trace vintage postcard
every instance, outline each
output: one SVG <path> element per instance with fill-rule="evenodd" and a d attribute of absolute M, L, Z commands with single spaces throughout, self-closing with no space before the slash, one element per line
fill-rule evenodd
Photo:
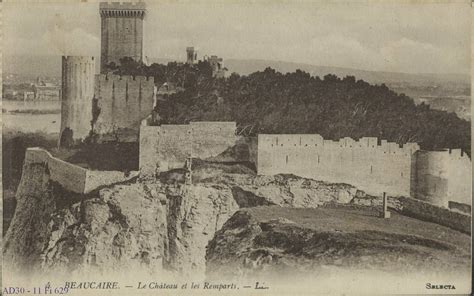
<path fill-rule="evenodd" d="M 470 1 L 349 1 L 151 0 L 123 2 L 26 0 L 1 2 L 2 138 L 2 295 L 302 295 L 471 294 L 471 221 L 472 188 L 471 133 L 471 21 L 473 10 Z"/>

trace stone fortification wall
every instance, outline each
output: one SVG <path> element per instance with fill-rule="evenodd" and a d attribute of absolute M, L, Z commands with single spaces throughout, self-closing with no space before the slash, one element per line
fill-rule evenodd
<path fill-rule="evenodd" d="M 87 171 L 88 170 L 76 165 L 68 163 L 52 156 L 49 152 L 40 148 L 28 148 L 25 155 L 25 164 L 42 163 L 47 165 L 51 180 L 58 183 L 67 190 L 77 193 L 84 193 L 85 182 Z"/>
<path fill-rule="evenodd" d="M 148 116 L 152 112 L 154 105 L 154 96 L 155 92 L 154 79 L 141 76 L 121 76 L 109 74 L 108 75 L 98 74 L 95 79 L 95 97 L 94 111 L 96 117 L 93 123 L 93 132 L 101 138 L 105 140 L 117 140 L 121 141 L 121 135 L 132 135 L 122 141 L 137 141 L 140 124 L 142 120 Z"/>
<path fill-rule="evenodd" d="M 261 175 L 273 175 L 283 173 L 290 173 L 300 176 L 328 182 L 346 183 L 357 187 L 372 195 L 379 195 L 385 192 L 390 195 L 397 196 L 409 196 L 411 191 L 413 160 L 413 153 L 420 148 L 414 143 L 409 143 L 401 147 L 395 143 L 390 143 L 382 139 L 380 146 L 376 138 L 362 138 L 358 141 L 348 138 L 344 138 L 338 141 L 325 140 L 318 134 L 264 135 L 258 135 L 258 159 L 257 172 Z"/>
<path fill-rule="evenodd" d="M 249 154 L 249 162 L 253 163 L 255 166 L 256 168 L 258 161 L 258 137 L 244 137 L 247 144 L 248 144 Z"/>
<path fill-rule="evenodd" d="M 220 153 L 215 156 L 211 156 L 205 159 L 214 162 L 249 162 L 256 166 L 257 160 L 257 138 L 255 137 L 237 136 L 230 141 L 226 142 L 228 143 L 223 142 L 228 148 L 224 151 Z"/>
<path fill-rule="evenodd" d="M 472 204 L 471 197 L 472 168 L 470 159 L 467 155 L 462 153 L 460 149 L 452 149 L 454 150 L 436 151 L 418 151 L 416 154 L 416 169 L 415 196 L 420 199 L 432 202 L 441 206 L 447 207 L 449 201 L 453 201 L 466 204 Z"/>
<path fill-rule="evenodd" d="M 404 197 L 398 198 L 399 206 L 397 210 L 402 214 L 422 220 L 433 222 L 442 225 L 447 226 L 459 231 L 470 234 L 471 232 L 471 217 L 470 215 L 450 210 L 444 207 L 437 206 L 414 198 Z"/>
<path fill-rule="evenodd" d="M 236 122 L 191 122 L 189 126 L 192 136 L 192 144 L 191 157 L 195 158 L 206 159 L 218 156 L 225 151 L 236 144 L 237 139 L 235 134 L 236 128 Z"/>
<path fill-rule="evenodd" d="M 131 172 L 128 174 L 118 171 L 99 171 L 87 170 L 85 179 L 85 183 L 83 191 L 84 193 L 88 193 L 100 188 L 106 186 L 113 184 L 124 182 L 138 176 L 138 171 Z"/>
<path fill-rule="evenodd" d="M 183 168 L 187 159 L 191 156 L 192 141 L 191 136 L 191 131 L 188 125 L 164 125 L 160 126 L 142 126 L 140 130 L 140 141 L 139 164 L 141 175 L 153 175 L 158 172 L 165 171 L 177 168 Z"/>
<path fill-rule="evenodd" d="M 94 86 L 95 64 L 94 57 L 68 56 L 62 56 L 62 81 L 61 114 L 60 137 L 60 145 L 67 146 L 78 140 L 82 140 L 88 136 L 91 129 L 92 111 L 92 102 L 94 94 Z"/>
<path fill-rule="evenodd" d="M 58 183 L 65 189 L 75 193 L 86 194 L 100 187 L 128 180 L 136 176 L 138 173 L 134 173 L 126 175 L 122 172 L 114 171 L 92 171 L 54 157 L 46 150 L 39 148 L 28 148 L 25 157 L 25 165 L 30 164 L 39 163 L 47 165 L 48 171 L 50 176 L 50 180 Z"/>
<path fill-rule="evenodd" d="M 187 158 L 198 158 L 204 160 L 216 162 L 244 162 L 251 161 L 257 157 L 255 155 L 256 147 L 251 146 L 256 144 L 255 140 L 251 140 L 235 135 L 236 126 L 236 122 L 192 122 L 188 125 L 172 125 L 150 126 L 142 126 L 140 130 L 140 170 L 142 175 L 151 175 L 163 171 L 179 168 L 184 168 Z"/>
<path fill-rule="evenodd" d="M 453 201 L 449 201 L 448 204 L 448 208 L 452 210 L 457 211 L 468 214 L 471 214 L 471 205 L 466 204 Z"/>

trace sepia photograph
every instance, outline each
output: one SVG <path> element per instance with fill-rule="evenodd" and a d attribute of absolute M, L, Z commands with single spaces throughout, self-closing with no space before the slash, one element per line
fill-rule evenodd
<path fill-rule="evenodd" d="M 471 25 L 473 10 L 470 0 L 361 1 L 219 0 L 153 0 L 112 2 L 89 0 L 1 1 L 2 193 L 2 295 L 299 295 L 472 294 L 471 212 L 472 200 L 471 128 Z"/>

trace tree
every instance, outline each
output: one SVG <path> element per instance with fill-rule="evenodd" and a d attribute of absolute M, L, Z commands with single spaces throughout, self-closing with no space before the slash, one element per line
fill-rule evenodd
<path fill-rule="evenodd" d="M 371 137 L 377 137 L 401 144 L 411 141 L 417 141 L 422 149 L 461 148 L 470 155 L 470 122 L 459 118 L 455 114 L 431 109 L 427 104 L 416 105 L 412 99 L 403 94 L 397 94 L 384 85 L 372 85 L 353 76 L 347 76 L 342 79 L 333 74 L 326 74 L 322 80 L 303 71 L 298 70 L 292 73 L 283 74 L 270 68 L 244 76 L 234 73 L 225 79 L 216 79 L 212 77 L 212 70 L 208 62 L 201 62 L 193 65 L 173 63 L 166 65 L 154 64 L 148 67 L 127 59 L 116 71 L 122 74 L 142 73 L 155 77 L 155 83 L 172 82 L 185 87 L 185 91 L 171 95 L 169 100 L 162 102 L 156 110 L 164 123 L 182 124 L 194 120 L 236 121 L 239 127 L 253 126 L 250 133 L 317 133 L 328 139 Z"/>

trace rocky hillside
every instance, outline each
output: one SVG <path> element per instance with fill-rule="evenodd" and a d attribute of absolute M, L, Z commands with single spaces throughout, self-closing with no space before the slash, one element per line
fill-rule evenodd
<path fill-rule="evenodd" d="M 404 262 L 421 257 L 422 251 L 431 255 L 452 253 L 453 266 L 464 266 L 458 263 L 465 255 L 465 245 L 454 247 L 444 239 L 424 238 L 415 233 L 406 233 L 405 220 L 396 216 L 395 223 L 386 230 L 370 225 L 380 223 L 380 219 L 364 217 L 365 213 L 328 212 L 325 208 L 313 213 L 325 213 L 325 222 L 315 228 L 307 227 L 301 218 L 314 216 L 312 212 L 284 212 L 289 208 L 312 209 L 343 204 L 368 204 L 364 208 L 373 210 L 380 208 L 380 199 L 371 197 L 347 184 L 332 184 L 286 175 L 266 177 L 245 173 L 228 173 L 239 171 L 236 167 L 229 169 L 202 166 L 193 171 L 193 184 L 185 184 L 176 172 L 165 174 L 158 180 L 138 179 L 105 187 L 85 195 L 72 194 L 50 180 L 48 168 L 42 164 L 25 164 L 21 181 L 16 196 L 17 208 L 6 236 L 3 250 L 6 268 L 24 274 L 30 272 L 48 272 L 77 275 L 104 273 L 128 273 L 136 270 L 151 275 L 176 274 L 201 279 L 205 277 L 206 269 L 212 273 L 215 267 L 235 260 L 230 266 L 238 267 L 244 261 L 250 265 L 262 255 L 273 262 L 287 262 L 284 266 L 295 267 L 297 262 L 320 264 L 335 264 L 350 265 L 361 260 L 367 262 L 359 266 L 370 268 L 379 266 L 377 262 L 387 246 L 392 245 L 393 254 L 388 260 L 400 259 Z M 452 242 L 469 237 L 453 231 Z M 428 223 L 417 221 L 416 228 L 421 229 Z M 446 239 L 451 235 L 447 228 L 442 228 Z M 279 217 L 287 217 L 282 220 L 267 222 Z M 222 274 L 228 274 L 230 270 L 224 269 Z M 365 224 L 369 229 L 360 231 Z M 397 207 L 392 200 L 392 207 Z"/>
<path fill-rule="evenodd" d="M 67 192 L 49 179 L 48 169 L 45 165 L 27 164 L 23 169 L 23 173 L 16 197 L 18 205 L 13 220 L 5 238 L 4 254 L 12 268 L 20 270 L 56 270 L 81 273 L 96 269 L 106 272 L 136 267 L 147 270 L 152 274 L 164 269 L 186 273 L 205 274 L 205 248 L 217 230 L 240 208 L 273 204 L 292 206 L 315 207 L 327 201 L 343 199 L 347 202 L 357 190 L 347 185 L 337 186 L 285 177 L 269 178 L 257 177 L 247 174 L 219 174 L 218 169 L 212 173 L 205 169 L 195 172 L 195 185 L 185 185 L 169 176 L 161 181 L 137 180 L 107 187 L 84 196 Z"/>
<path fill-rule="evenodd" d="M 436 270 L 446 272 L 469 272 L 470 245 L 469 236 L 435 224 L 420 221 L 393 213 L 390 220 L 378 219 L 378 212 L 370 208 L 352 205 L 315 208 L 310 209 L 277 207 L 273 206 L 252 208 L 238 211 L 223 227 L 209 244 L 207 255 L 207 269 L 209 277 L 230 278 L 247 278 L 251 279 L 263 274 L 273 277 L 290 274 L 294 276 L 325 272 L 329 268 L 336 268 L 356 270 L 374 270 L 397 273 L 410 272 L 428 272 Z"/>

